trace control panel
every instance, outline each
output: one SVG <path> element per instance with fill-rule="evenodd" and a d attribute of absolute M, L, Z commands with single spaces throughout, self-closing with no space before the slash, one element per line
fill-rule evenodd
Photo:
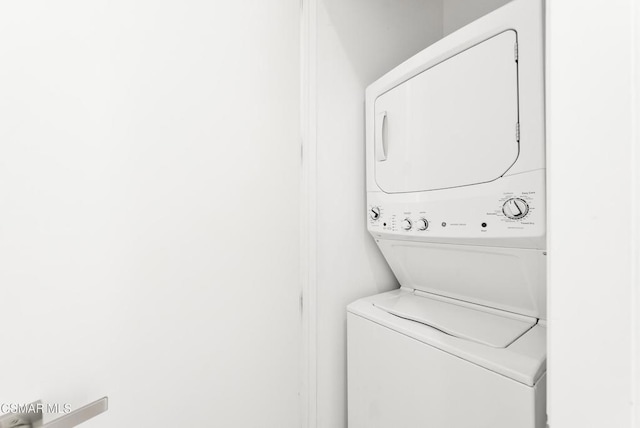
<path fill-rule="evenodd" d="M 419 240 L 435 242 L 467 243 L 485 245 L 501 245 L 500 239 L 505 246 L 513 245 L 512 239 L 520 239 L 524 246 L 540 248 L 544 245 L 544 237 L 546 232 L 544 186 L 544 172 L 542 169 L 538 174 L 523 175 L 502 179 L 504 186 L 497 188 L 495 184 L 487 187 L 490 191 L 482 192 L 472 186 L 444 192 L 425 192 L 401 195 L 391 195 L 380 192 L 368 192 L 368 230 L 377 238 Z M 538 175 L 540 180 L 534 180 L 532 175 Z"/>

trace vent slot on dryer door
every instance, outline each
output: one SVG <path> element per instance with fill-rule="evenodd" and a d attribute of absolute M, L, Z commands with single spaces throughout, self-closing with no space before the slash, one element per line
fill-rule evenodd
<path fill-rule="evenodd" d="M 428 69 L 378 97 L 375 102 L 375 121 L 384 120 L 384 124 L 375 123 L 375 138 L 384 140 L 375 142 L 375 178 L 379 188 L 388 193 L 397 193 L 435 190 L 489 182 L 501 177 L 516 161 L 519 151 L 516 133 L 518 118 L 518 86 L 517 63 L 514 57 L 514 49 L 517 39 L 515 30 L 508 30 L 474 46 Z"/>

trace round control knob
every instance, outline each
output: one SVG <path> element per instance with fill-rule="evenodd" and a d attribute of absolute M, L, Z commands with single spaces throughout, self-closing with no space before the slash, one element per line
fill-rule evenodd
<path fill-rule="evenodd" d="M 511 219 L 520 219 L 524 217 L 528 213 L 529 209 L 529 205 L 525 200 L 518 198 L 511 198 L 505 202 L 502 209 L 505 216 Z"/>
<path fill-rule="evenodd" d="M 406 218 L 402 221 L 401 225 L 402 229 L 409 231 L 412 227 L 412 223 L 410 219 Z"/>
<path fill-rule="evenodd" d="M 380 208 L 376 206 L 377 207 L 371 207 L 369 213 L 370 218 L 373 220 L 378 220 L 380 216 Z"/>
<path fill-rule="evenodd" d="M 417 230 L 422 231 L 426 230 L 427 229 L 429 225 L 428 221 L 424 218 L 421 218 L 416 221 L 416 226 Z"/>

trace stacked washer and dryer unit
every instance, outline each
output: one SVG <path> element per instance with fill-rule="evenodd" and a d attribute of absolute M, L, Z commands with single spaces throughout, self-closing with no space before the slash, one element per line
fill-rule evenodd
<path fill-rule="evenodd" d="M 541 428 L 546 426 L 546 251 L 543 4 L 541 0 L 515 0 L 435 43 L 373 83 L 366 91 L 366 143 L 368 228 L 402 288 L 353 302 L 348 308 L 348 410 L 349 428 Z"/>

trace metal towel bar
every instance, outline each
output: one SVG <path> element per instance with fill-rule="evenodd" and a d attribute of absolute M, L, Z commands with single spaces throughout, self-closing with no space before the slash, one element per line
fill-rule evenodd
<path fill-rule="evenodd" d="M 11 413 L 0 416 L 0 428 L 73 428 L 94 417 L 104 412 L 108 409 L 108 397 L 104 397 L 67 414 L 47 423 L 43 424 L 43 406 L 40 400 L 32 403 L 26 407 L 27 411 L 23 413 Z"/>

